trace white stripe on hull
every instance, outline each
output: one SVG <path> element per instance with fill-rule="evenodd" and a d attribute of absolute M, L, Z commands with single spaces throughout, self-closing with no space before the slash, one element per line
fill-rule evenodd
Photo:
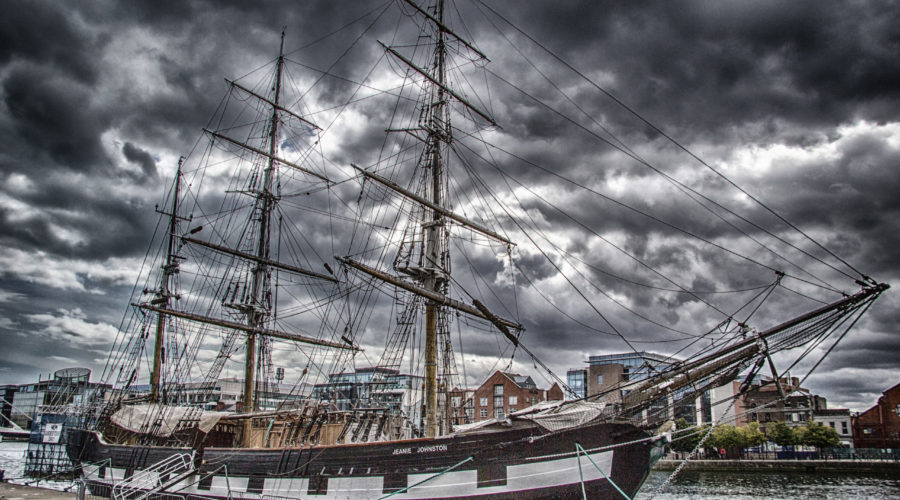
<path fill-rule="evenodd" d="M 392 495 L 391 499 L 421 499 L 513 493 L 576 484 L 583 480 L 587 482 L 601 479 L 611 474 L 613 451 L 590 453 L 590 458 L 601 468 L 602 474 L 585 455 L 581 456 L 580 473 L 578 456 L 542 460 L 535 460 L 527 463 L 507 466 L 506 485 L 478 487 L 476 470 L 456 470 L 442 474 L 410 474 L 407 478 L 407 487 L 424 482 L 403 492 Z M 208 489 L 199 489 L 196 475 L 169 488 L 169 492 L 182 495 L 189 494 L 227 497 L 230 491 L 232 495 L 250 499 L 273 497 L 292 499 L 309 498 L 309 478 L 268 478 L 264 480 L 262 493 L 247 493 L 249 477 L 214 475 Z M 312 497 L 332 500 L 375 499 L 383 497 L 384 478 L 380 476 L 328 476 L 327 494 Z M 121 468 L 107 467 L 104 479 L 99 477 L 99 467 L 84 465 L 84 479 L 108 483 L 124 479 L 125 470 Z"/>

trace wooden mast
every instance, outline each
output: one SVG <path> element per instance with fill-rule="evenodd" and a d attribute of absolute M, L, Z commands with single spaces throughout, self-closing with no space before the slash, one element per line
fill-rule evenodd
<path fill-rule="evenodd" d="M 178 272 L 178 264 L 174 254 L 175 232 L 176 232 L 178 199 L 180 189 L 181 169 L 184 158 L 179 158 L 174 188 L 173 197 L 169 223 L 166 260 L 161 277 L 159 288 L 156 293 L 156 298 L 152 303 L 165 309 L 169 308 L 171 295 L 170 288 L 171 277 Z M 165 313 L 158 312 L 154 344 L 153 363 L 150 376 L 151 403 L 165 403 L 165 391 L 163 391 L 163 398 L 160 402 L 160 388 L 163 357 L 163 346 L 165 334 L 165 321 L 166 317 Z"/>
<path fill-rule="evenodd" d="M 444 93 L 445 83 L 445 52 L 443 24 L 443 0 L 438 0 L 436 16 L 439 22 L 435 23 L 438 34 L 435 55 L 436 99 L 431 104 L 429 131 L 426 141 L 426 154 L 430 154 L 430 158 L 425 159 L 431 164 L 431 203 L 440 208 L 443 204 L 442 193 L 444 186 L 444 168 L 442 156 L 442 147 L 451 133 L 446 122 L 446 103 Z M 437 341 L 439 316 L 444 313 L 443 307 L 430 299 L 425 305 L 425 378 L 424 382 L 425 404 L 425 437 L 439 436 L 437 370 Z M 424 266 L 427 271 L 423 281 L 424 288 L 432 292 L 443 294 L 447 283 L 446 273 L 446 237 L 444 216 L 441 210 L 432 210 L 432 220 L 427 223 Z"/>
<path fill-rule="evenodd" d="M 260 329 L 265 327 L 265 323 L 269 316 L 268 289 L 270 250 L 271 215 L 274 208 L 275 196 L 272 191 L 274 183 L 274 161 L 277 143 L 278 108 L 280 107 L 280 98 L 282 74 L 284 59 L 283 51 L 285 31 L 282 31 L 276 74 L 272 114 L 270 120 L 267 161 L 264 171 L 264 181 L 263 188 L 257 199 L 259 209 L 258 236 L 256 254 L 256 265 L 253 270 L 253 278 L 251 292 L 252 302 L 247 314 L 247 321 L 250 328 Z M 253 412 L 259 407 L 255 390 L 256 376 L 256 359 L 258 354 L 257 341 L 257 333 L 248 330 L 245 353 L 244 387 L 242 405 L 243 412 Z"/>

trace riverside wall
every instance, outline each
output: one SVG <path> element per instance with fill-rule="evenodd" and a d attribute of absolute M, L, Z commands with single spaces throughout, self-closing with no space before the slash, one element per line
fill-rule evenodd
<path fill-rule="evenodd" d="M 765 472 L 830 472 L 853 473 L 881 473 L 900 474 L 900 462 L 889 460 L 757 460 L 718 459 L 714 460 L 689 460 L 683 470 L 699 471 L 750 472 L 756 471 Z M 655 463 L 654 470 L 667 471 L 673 471 L 681 464 L 683 460 L 663 459 Z"/>

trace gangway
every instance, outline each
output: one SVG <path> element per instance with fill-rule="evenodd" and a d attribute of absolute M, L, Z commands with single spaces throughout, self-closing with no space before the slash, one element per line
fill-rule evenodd
<path fill-rule="evenodd" d="M 176 453 L 145 469 L 137 472 L 130 477 L 123 480 L 114 485 L 111 497 L 114 500 L 145 500 L 180 482 L 194 473 L 193 453 Z"/>

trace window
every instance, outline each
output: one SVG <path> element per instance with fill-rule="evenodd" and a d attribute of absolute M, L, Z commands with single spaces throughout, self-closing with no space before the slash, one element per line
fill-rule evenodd
<path fill-rule="evenodd" d="M 461 404 L 461 397 L 459 396 L 453 396 L 451 399 L 451 403 L 452 407 L 459 407 Z"/>
<path fill-rule="evenodd" d="M 480 417 L 485 418 L 488 416 L 487 408 L 481 408 L 480 411 Z"/>
<path fill-rule="evenodd" d="M 831 421 L 833 422 L 829 422 L 830 427 L 833 429 L 835 429 L 835 422 Z"/>
<path fill-rule="evenodd" d="M 503 405 L 504 407 L 503 400 L 503 396 L 496 396 L 495 395 L 493 404 L 495 409 L 500 408 L 502 411 Z"/>
<path fill-rule="evenodd" d="M 848 435 L 848 424 L 846 421 L 842 421 L 841 423 L 842 429 L 841 433 L 846 435 L 847 433 Z"/>
<path fill-rule="evenodd" d="M 488 405 L 488 398 L 486 397 L 481 397 L 479 400 L 479 406 L 483 407 L 487 407 Z"/>
<path fill-rule="evenodd" d="M 598 375 L 597 377 L 597 381 L 598 385 L 602 385 L 603 383 L 603 375 Z"/>
<path fill-rule="evenodd" d="M 510 406 L 511 405 L 517 405 L 517 396 L 509 396 L 508 401 Z"/>
<path fill-rule="evenodd" d="M 504 419 L 504 415 L 503 408 L 502 406 L 498 407 L 495 407 L 494 412 L 494 418 L 500 420 Z"/>
<path fill-rule="evenodd" d="M 513 413 L 517 411 L 517 408 L 515 407 L 510 407 L 509 410 L 510 413 Z"/>
<path fill-rule="evenodd" d="M 498 384 L 494 385 L 494 395 L 497 396 L 502 396 L 503 394 L 503 385 L 501 384 Z"/>

